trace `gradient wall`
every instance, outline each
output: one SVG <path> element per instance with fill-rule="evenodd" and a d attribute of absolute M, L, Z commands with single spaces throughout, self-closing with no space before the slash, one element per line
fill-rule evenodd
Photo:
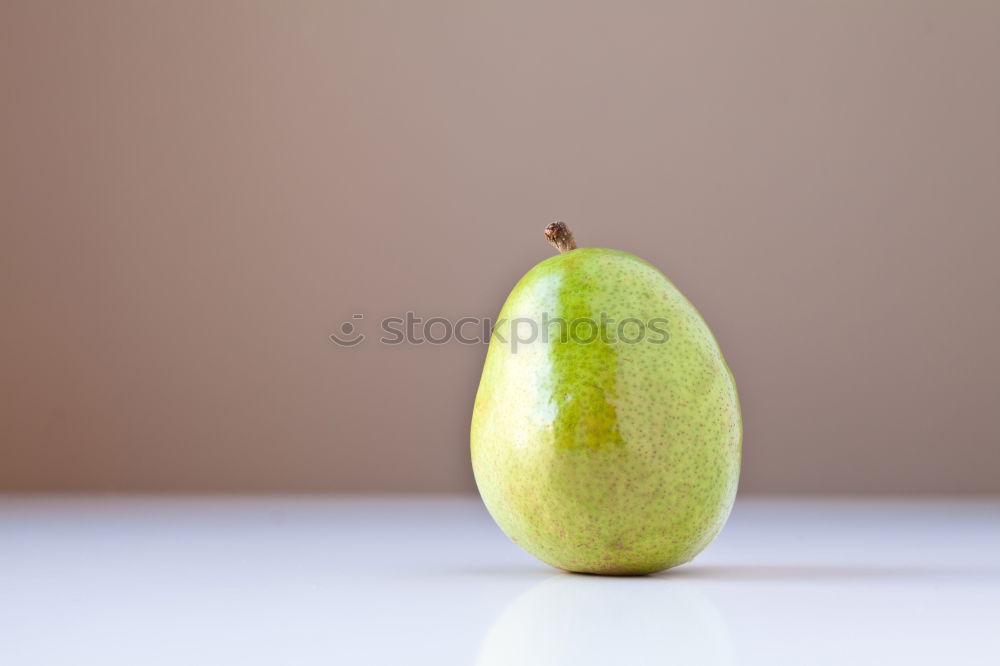
<path fill-rule="evenodd" d="M 1000 492 L 1000 423 L 996 417 L 1000 322 L 1000 3 L 899 0 L 719 2 L 241 2 L 6 2 L 0 8 L 0 490 L 471 490 L 467 425 L 485 346 L 336 346 L 327 337 L 356 312 L 370 334 L 384 315 L 494 316 L 517 277 L 551 253 L 540 231 L 553 218 L 570 222 L 582 244 L 631 250 L 662 268 L 700 309 L 721 341 L 742 393 L 746 427 L 744 490 L 763 492 Z"/>

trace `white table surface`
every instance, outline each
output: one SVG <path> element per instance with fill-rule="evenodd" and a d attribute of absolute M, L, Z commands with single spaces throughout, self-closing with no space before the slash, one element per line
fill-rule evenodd
<path fill-rule="evenodd" d="M 539 563 L 504 538 L 476 498 L 346 498 L 257 496 L 253 497 L 0 497 L 0 664 L 15 666 L 198 664 L 392 665 L 675 664 L 847 665 L 870 664 L 1000 664 L 1000 501 L 851 501 L 741 498 L 727 527 L 713 545 L 689 565 L 648 578 L 609 578 L 561 573 Z"/>

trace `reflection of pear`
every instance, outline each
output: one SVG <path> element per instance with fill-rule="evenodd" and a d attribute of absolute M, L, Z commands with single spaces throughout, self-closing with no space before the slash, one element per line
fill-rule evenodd
<path fill-rule="evenodd" d="M 634 578 L 618 579 L 556 575 L 535 586 L 515 599 L 494 622 L 483 643 L 476 666 L 510 666 L 602 664 L 732 664 L 728 632 L 723 618 L 709 599 L 696 588 L 687 583 L 665 579 Z"/>

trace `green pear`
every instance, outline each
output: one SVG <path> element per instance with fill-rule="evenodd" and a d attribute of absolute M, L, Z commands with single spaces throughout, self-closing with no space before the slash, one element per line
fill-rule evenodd
<path fill-rule="evenodd" d="M 688 562 L 714 539 L 730 513 L 738 484 L 742 433 L 741 414 L 734 380 L 712 333 L 696 309 L 659 270 L 634 255 L 614 249 L 578 248 L 566 225 L 555 222 L 546 228 L 546 237 L 561 253 L 537 264 L 517 283 L 504 305 L 491 338 L 471 423 L 471 457 L 477 485 L 491 516 L 510 538 L 541 561 L 567 571 L 614 575 L 645 575 Z"/>

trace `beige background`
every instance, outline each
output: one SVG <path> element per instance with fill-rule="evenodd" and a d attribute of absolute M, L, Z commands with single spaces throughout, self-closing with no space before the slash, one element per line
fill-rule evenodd
<path fill-rule="evenodd" d="M 484 346 L 335 347 L 326 337 L 357 311 L 370 334 L 384 315 L 493 316 L 519 275 L 550 254 L 540 230 L 552 218 L 569 221 L 583 244 L 632 250 L 661 267 L 699 307 L 719 337 L 741 388 L 746 421 L 744 490 L 774 492 L 1000 492 L 1000 421 L 997 417 L 1000 319 L 1000 3 L 964 1 L 682 2 L 174 2 L 0 2 L 0 399 L 0 490 L 456 490 L 473 488 L 467 457 L 468 424 Z"/>

